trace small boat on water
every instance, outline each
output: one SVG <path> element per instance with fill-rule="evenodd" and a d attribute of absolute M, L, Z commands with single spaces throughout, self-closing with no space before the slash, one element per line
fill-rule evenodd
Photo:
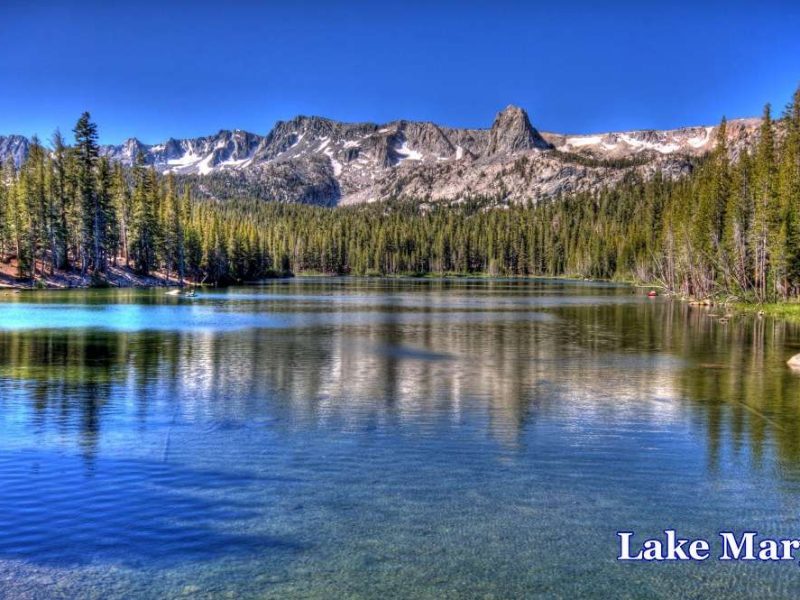
<path fill-rule="evenodd" d="M 652 298 L 657 296 L 657 292 L 654 290 L 650 290 L 647 295 L 647 296 Z"/>
<path fill-rule="evenodd" d="M 166 295 L 180 297 L 188 298 L 192 298 L 196 297 L 196 291 L 193 289 L 187 290 L 177 289 L 167 291 Z"/>

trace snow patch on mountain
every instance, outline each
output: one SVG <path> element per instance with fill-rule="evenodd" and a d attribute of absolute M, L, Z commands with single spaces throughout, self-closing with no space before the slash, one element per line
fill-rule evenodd
<path fill-rule="evenodd" d="M 599 136 L 577 137 L 572 137 L 567 139 L 567 144 L 576 147 L 580 147 L 590 145 L 596 145 L 601 143 L 603 137 Z"/>
<path fill-rule="evenodd" d="M 407 160 L 418 161 L 423 160 L 423 154 L 415 150 L 411 149 L 406 141 L 403 141 L 396 149 L 400 162 Z"/>

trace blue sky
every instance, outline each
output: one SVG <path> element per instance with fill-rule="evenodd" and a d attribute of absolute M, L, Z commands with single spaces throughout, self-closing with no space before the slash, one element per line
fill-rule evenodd
<path fill-rule="evenodd" d="M 427 120 L 453 126 L 488 127 L 495 113 L 510 102 L 525 107 L 536 127 L 546 131 L 587 132 L 714 123 L 725 113 L 729 118 L 759 114 L 765 101 L 781 110 L 800 81 L 800 2 L 511 2 L 506 0 L 447 2 L 223 2 L 37 2 L 0 0 L 0 132 L 48 137 L 57 126 L 68 133 L 81 111 L 89 109 L 100 127 L 102 142 L 115 143 L 133 135 L 147 142 L 212 133 L 222 128 L 240 128 L 265 134 L 277 120 L 301 114 L 316 114 L 342 120 L 387 121 L 400 118 Z"/>

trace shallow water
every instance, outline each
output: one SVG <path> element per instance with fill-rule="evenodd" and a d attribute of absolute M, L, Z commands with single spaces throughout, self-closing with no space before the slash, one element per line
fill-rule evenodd
<path fill-rule="evenodd" d="M 783 322 L 741 316 L 721 325 L 712 311 L 634 295 L 629 288 L 572 282 L 319 279 L 280 281 L 257 287 L 204 292 L 192 300 L 166 296 L 163 291 L 130 290 L 0 293 L 0 598 L 157 598 L 178 596 L 255 598 L 696 597 L 797 597 L 800 569 L 797 563 L 618 563 L 617 530 L 655 534 L 667 527 L 712 540 L 720 530 L 756 530 L 764 534 L 800 537 L 800 380 L 784 363 L 800 350 L 800 328 Z"/>

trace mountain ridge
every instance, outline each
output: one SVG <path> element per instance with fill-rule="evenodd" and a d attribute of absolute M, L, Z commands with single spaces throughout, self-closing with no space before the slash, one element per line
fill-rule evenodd
<path fill-rule="evenodd" d="M 125 165 L 132 165 L 141 151 L 147 165 L 189 179 L 201 195 L 222 197 L 250 195 L 269 200 L 334 205 L 378 201 L 393 197 L 411 197 L 432 200 L 456 199 L 474 196 L 500 196 L 509 201 L 536 201 L 561 194 L 591 190 L 613 184 L 633 170 L 648 178 L 658 172 L 673 178 L 691 171 L 691 159 L 709 152 L 715 145 L 717 126 L 693 126 L 669 130 L 636 130 L 595 134 L 564 134 L 537 131 L 525 110 L 511 104 L 497 113 L 490 128 L 478 129 L 444 127 L 428 121 L 395 120 L 388 123 L 346 123 L 322 117 L 300 115 L 288 121 L 278 121 L 265 136 L 240 129 L 220 129 L 216 134 L 184 139 L 170 138 L 154 145 L 131 137 L 121 144 L 101 146 L 101 154 Z M 728 144 L 734 156 L 754 141 L 760 118 L 728 121 Z M 22 162 L 31 140 L 13 135 L 0 137 L 0 159 Z"/>

